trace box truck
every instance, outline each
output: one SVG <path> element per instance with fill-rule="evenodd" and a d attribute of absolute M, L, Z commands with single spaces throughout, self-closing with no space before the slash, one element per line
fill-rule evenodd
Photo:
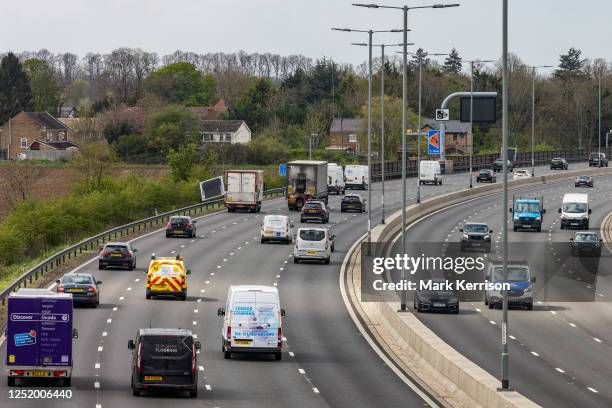
<path fill-rule="evenodd" d="M 299 160 L 287 163 L 287 198 L 289 211 L 300 210 L 306 201 L 313 199 L 322 199 L 327 205 L 328 199 L 328 193 L 327 184 L 328 176 L 327 161 Z"/>
<path fill-rule="evenodd" d="M 234 212 L 239 209 L 243 209 L 252 212 L 260 212 L 263 199 L 263 170 L 225 170 L 225 178 L 227 186 L 225 194 L 225 205 L 229 212 Z"/>
<path fill-rule="evenodd" d="M 78 334 L 73 325 L 73 302 L 72 295 L 67 293 L 56 293 L 46 289 L 22 289 L 9 295 L 8 302 L 6 366 L 8 386 L 16 386 L 16 379 L 38 379 L 42 378 L 58 380 L 61 386 L 69 387 L 71 383 L 72 369 L 73 365 L 72 346 L 73 338 L 77 338 Z"/>

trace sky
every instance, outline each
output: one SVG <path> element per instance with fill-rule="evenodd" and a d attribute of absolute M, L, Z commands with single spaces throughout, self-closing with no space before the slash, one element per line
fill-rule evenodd
<path fill-rule="evenodd" d="M 0 0 L 0 52 L 47 49 L 53 52 L 71 52 L 81 56 L 89 52 L 106 53 L 118 47 L 137 47 L 163 55 L 179 49 L 201 53 L 246 51 L 262 53 L 267 52 L 284 55 L 301 54 L 314 59 L 325 56 L 340 62 L 358 65 L 367 59 L 367 48 L 350 46 L 350 42 L 367 42 L 367 34 L 335 32 L 330 27 L 383 30 L 402 28 L 402 12 L 398 10 L 368 9 L 353 6 L 348 0 L 63 0 Z M 584 57 L 611 59 L 612 24 L 607 21 L 612 13 L 612 0 L 571 1 L 567 0 L 509 0 L 509 50 L 519 56 L 526 64 L 543 65 L 558 65 L 559 55 L 572 47 L 582 49 Z M 464 59 L 497 59 L 501 54 L 501 34 L 502 0 L 451 0 L 446 3 L 461 3 L 458 8 L 412 10 L 409 14 L 409 41 L 432 53 L 446 53 L 454 46 Z M 419 6 L 432 4 L 443 0 L 382 0 L 377 4 Z M 375 34 L 374 42 L 401 43 L 401 33 Z M 360 0 L 369 3 L 378 0 Z"/>

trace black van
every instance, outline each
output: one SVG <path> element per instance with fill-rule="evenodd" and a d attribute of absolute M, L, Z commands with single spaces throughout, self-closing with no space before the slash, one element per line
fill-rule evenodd
<path fill-rule="evenodd" d="M 147 329 L 139 329 L 135 340 L 129 340 L 128 347 L 132 352 L 132 375 L 131 386 L 134 396 L 140 395 L 142 391 L 161 389 L 168 389 L 189 392 L 189 397 L 193 398 L 197 396 L 197 374 L 198 370 L 197 355 L 201 347 L 200 343 L 194 340 L 192 331 L 181 329 L 149 328 Z"/>

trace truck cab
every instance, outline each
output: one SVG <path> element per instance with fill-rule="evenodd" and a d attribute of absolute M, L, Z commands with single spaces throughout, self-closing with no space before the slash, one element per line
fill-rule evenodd
<path fill-rule="evenodd" d="M 543 215 L 547 212 L 543 207 L 543 198 L 513 198 L 513 207 L 509 209 L 509 212 L 513 214 L 513 230 L 516 231 L 524 229 L 533 229 L 540 233 L 542 227 Z"/>

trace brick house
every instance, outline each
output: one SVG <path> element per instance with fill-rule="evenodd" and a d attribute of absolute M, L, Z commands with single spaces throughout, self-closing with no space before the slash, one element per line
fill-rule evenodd
<path fill-rule="evenodd" d="M 203 138 L 203 143 L 220 143 L 243 144 L 249 143 L 252 138 L 252 132 L 243 120 L 201 120 L 201 126 Z"/>
<path fill-rule="evenodd" d="M 358 139 L 358 134 L 362 128 L 362 121 L 358 118 L 335 118 L 332 123 L 329 132 L 329 142 L 328 150 L 338 150 L 353 153 L 357 153 L 360 151 L 360 147 Z"/>
<path fill-rule="evenodd" d="M 228 108 L 224 100 L 225 99 L 221 99 L 213 105 L 206 107 L 190 107 L 186 109 L 188 109 L 197 116 L 200 121 L 209 120 L 218 120 L 222 118 L 224 114 L 228 113 Z"/>
<path fill-rule="evenodd" d="M 65 150 L 69 143 L 74 147 L 78 147 L 76 144 L 68 142 L 72 137 L 70 128 L 66 125 L 55 118 L 47 112 L 21 112 L 3 125 L 0 129 L 0 159 L 16 159 L 24 157 L 19 153 L 25 153 L 34 142 L 40 142 L 35 147 L 41 143 L 50 146 L 57 144 L 54 148 L 56 150 Z"/>

